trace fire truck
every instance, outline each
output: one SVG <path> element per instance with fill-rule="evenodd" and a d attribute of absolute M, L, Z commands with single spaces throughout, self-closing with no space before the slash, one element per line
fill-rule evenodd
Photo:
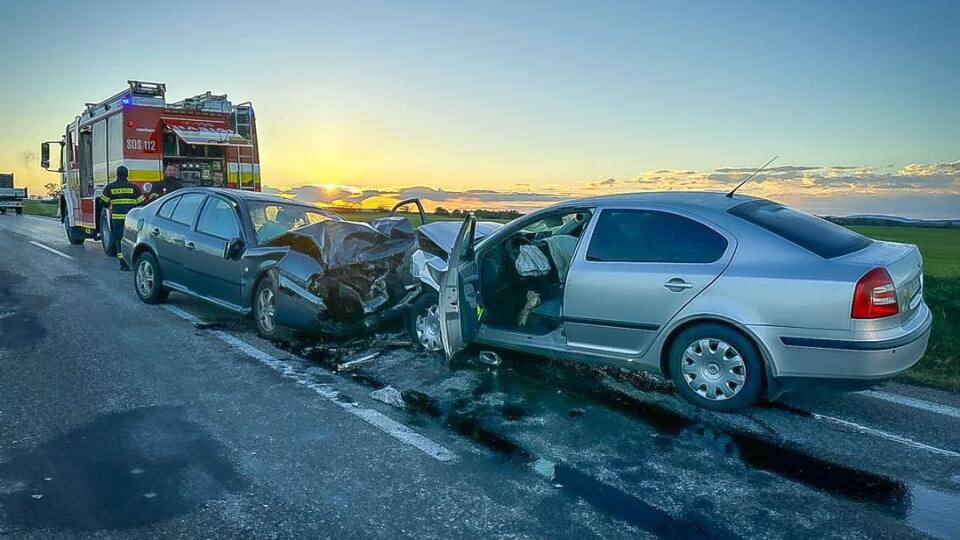
<path fill-rule="evenodd" d="M 59 215 L 70 243 L 81 244 L 87 239 L 100 239 L 106 254 L 113 255 L 109 241 L 109 211 L 101 206 L 99 197 L 105 185 L 114 180 L 117 167 L 123 165 L 128 168 L 130 181 L 140 185 L 145 194 L 150 194 L 154 183 L 162 180 L 164 168 L 170 163 L 179 166 L 181 184 L 185 186 L 215 186 L 257 191 L 261 189 L 260 171 L 254 111 L 250 102 L 232 104 L 225 95 L 215 95 L 209 92 L 171 103 L 165 100 L 166 84 L 128 80 L 128 87 L 103 101 L 87 104 L 82 112 L 67 125 L 61 140 L 44 142 L 41 146 L 41 167 L 61 174 L 61 194 L 59 204 Z M 60 145 L 60 164 L 55 170 L 50 167 L 50 145 Z"/>

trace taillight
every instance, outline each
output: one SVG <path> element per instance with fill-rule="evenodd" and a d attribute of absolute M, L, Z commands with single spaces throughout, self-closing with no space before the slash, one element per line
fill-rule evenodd
<path fill-rule="evenodd" d="M 855 289 L 851 318 L 858 319 L 873 319 L 891 316 L 899 313 L 898 302 L 896 288 L 888 272 L 883 268 L 874 268 L 865 274 L 858 282 Z"/>

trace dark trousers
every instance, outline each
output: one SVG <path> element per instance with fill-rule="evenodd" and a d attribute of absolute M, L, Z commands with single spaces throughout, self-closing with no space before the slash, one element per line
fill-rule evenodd
<path fill-rule="evenodd" d="M 121 249 L 121 240 L 123 235 L 124 221 L 116 220 L 111 220 L 110 236 L 109 241 L 113 246 L 117 255 L 116 255 L 121 267 L 126 266 Z"/>

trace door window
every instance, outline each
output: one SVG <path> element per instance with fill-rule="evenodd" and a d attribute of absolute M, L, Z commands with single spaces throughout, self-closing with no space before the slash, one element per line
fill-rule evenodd
<path fill-rule="evenodd" d="M 667 212 L 647 210 L 606 210 L 600 215 L 592 236 L 587 254 L 587 260 L 601 262 L 702 263 L 711 263 L 720 259 L 726 250 L 728 242 L 724 237 L 706 225 L 685 217 Z"/>
<path fill-rule="evenodd" d="M 234 207 L 227 201 L 218 197 L 209 197 L 202 210 L 197 227 L 197 231 L 227 240 L 239 237 L 240 231 Z"/>
<path fill-rule="evenodd" d="M 182 196 L 171 217 L 172 220 L 185 225 L 192 226 L 194 222 L 197 212 L 205 196 L 204 194 L 188 194 Z"/>
<path fill-rule="evenodd" d="M 180 200 L 180 197 L 178 196 L 164 202 L 159 211 L 158 210 L 158 215 L 166 219 L 171 219 L 174 211 L 176 207 Z"/>

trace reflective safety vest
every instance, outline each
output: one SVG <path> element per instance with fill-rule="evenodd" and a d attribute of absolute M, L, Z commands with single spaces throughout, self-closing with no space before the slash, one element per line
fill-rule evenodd
<path fill-rule="evenodd" d="M 125 180 L 117 180 L 104 187 L 100 198 L 105 207 L 110 209 L 112 222 L 123 222 L 128 211 L 143 203 L 144 197 L 140 187 Z"/>

